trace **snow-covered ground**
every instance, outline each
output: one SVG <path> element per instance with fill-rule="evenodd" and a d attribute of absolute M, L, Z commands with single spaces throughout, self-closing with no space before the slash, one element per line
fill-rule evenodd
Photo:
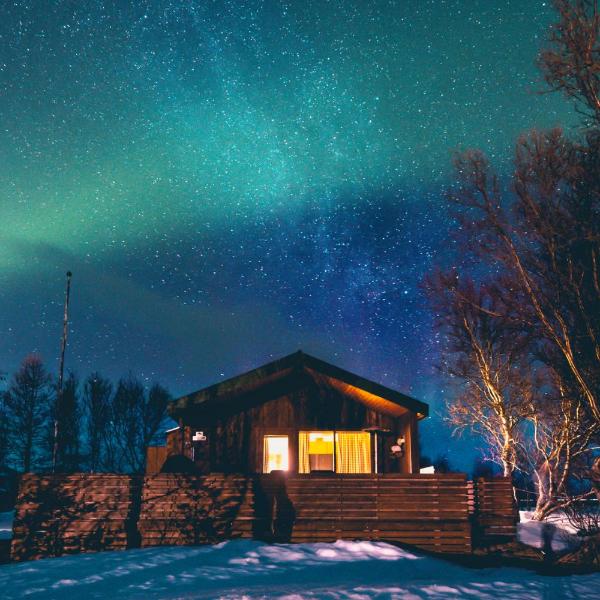
<path fill-rule="evenodd" d="M 546 577 L 518 568 L 472 569 L 404 550 L 384 543 L 339 541 L 332 544 L 271 545 L 250 541 L 231 541 L 214 546 L 194 547 L 167 547 L 119 552 L 103 552 L 0 566 L 0 595 L 6 600 L 14 598 L 49 599 L 142 598 L 146 600 L 157 598 L 254 599 L 258 598 L 301 599 L 427 599 L 431 600 L 471 598 L 484 599 L 600 599 L 600 574 Z"/>
<path fill-rule="evenodd" d="M 12 539 L 12 526 L 14 515 L 14 511 L 7 512 L 0 512 L 0 540 Z"/>
<path fill-rule="evenodd" d="M 543 522 L 531 520 L 533 513 L 525 511 L 520 511 L 520 522 L 518 525 L 518 537 L 519 541 L 535 548 L 542 549 L 547 545 L 551 544 L 553 552 L 561 552 L 567 550 L 576 548 L 581 542 L 581 538 L 576 535 L 576 529 L 569 522 L 564 513 L 555 513 L 551 515 Z"/>
<path fill-rule="evenodd" d="M 253 599 L 260 598 L 361 600 L 366 599 L 422 599 L 437 600 L 445 598 L 510 599 L 600 599 L 600 574 L 556 577 L 546 577 L 516 568 L 467 568 L 382 543 L 339 541 L 333 544 L 270 545 L 252 541 L 231 541 L 214 546 L 194 547 L 170 547 L 80 555 L 0 566 L 0 597 L 8 600 L 13 598 L 50 599 L 141 598 L 148 600 L 156 598 Z M 556 515 L 546 523 L 531 521 L 531 513 L 522 512 L 518 532 L 521 541 L 539 549 L 551 541 L 554 551 L 561 551 L 577 544 L 577 538 L 563 515 Z M 0 513 L 0 538 L 11 538 L 13 513 Z"/>

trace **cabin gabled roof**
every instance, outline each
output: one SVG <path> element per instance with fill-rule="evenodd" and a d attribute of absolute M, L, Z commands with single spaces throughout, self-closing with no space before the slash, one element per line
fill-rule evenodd
<path fill-rule="evenodd" d="M 300 373 L 307 376 L 319 385 L 325 385 L 352 397 L 376 410 L 398 416 L 410 412 L 415 413 L 419 419 L 428 416 L 429 408 L 427 404 L 397 391 L 355 374 L 303 352 L 298 351 L 250 371 L 181 397 L 172 402 L 169 411 L 173 419 L 184 418 L 193 411 L 203 411 L 219 412 L 242 398 L 251 396 L 265 402 L 276 397 L 267 390 L 280 390 L 291 377 Z"/>

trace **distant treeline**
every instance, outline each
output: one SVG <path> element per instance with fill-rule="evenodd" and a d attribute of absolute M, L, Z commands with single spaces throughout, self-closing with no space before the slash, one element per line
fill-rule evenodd
<path fill-rule="evenodd" d="M 159 431 L 166 418 L 166 409 L 171 396 L 165 388 L 156 383 L 148 389 L 132 374 L 123 377 L 115 384 L 96 371 L 81 381 L 72 372 L 65 377 L 62 393 L 58 393 L 57 383 L 36 354 L 25 358 L 17 372 L 8 380 L 6 390 L 0 393 L 0 467 L 13 469 L 20 472 L 43 471 L 70 472 L 82 471 L 139 473 L 145 470 L 146 448 Z"/>

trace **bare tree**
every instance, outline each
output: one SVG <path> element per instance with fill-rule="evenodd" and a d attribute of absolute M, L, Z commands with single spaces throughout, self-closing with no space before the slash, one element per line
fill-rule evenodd
<path fill-rule="evenodd" d="M 51 379 L 38 356 L 32 354 L 24 360 L 19 370 L 13 377 L 8 389 L 4 395 L 4 403 L 10 426 L 9 436 L 10 444 L 10 453 L 16 466 L 24 472 L 28 472 L 44 464 L 48 425 L 49 425 L 50 404 L 52 393 Z"/>
<path fill-rule="evenodd" d="M 74 472 L 80 468 L 81 458 L 80 450 L 81 410 L 79 403 L 78 386 L 78 381 L 75 375 L 70 372 L 64 384 L 62 393 L 57 395 L 58 400 L 54 409 L 54 419 L 58 425 L 58 434 L 55 442 L 56 446 L 56 470 L 64 472 Z"/>
<path fill-rule="evenodd" d="M 9 455 L 10 441 L 9 437 L 10 427 L 8 412 L 5 405 L 4 395 L 0 395 L 0 468 L 7 467 L 9 464 Z"/>
<path fill-rule="evenodd" d="M 91 472 L 96 472 L 106 467 L 105 461 L 106 457 L 107 438 L 110 434 L 109 428 L 111 408 L 112 388 L 111 382 L 96 372 L 88 376 L 84 383 L 83 392 L 83 401 L 86 424 L 86 434 L 88 446 L 88 465 Z"/>
<path fill-rule="evenodd" d="M 536 388 L 535 373 L 527 353 L 528 335 L 518 328 L 510 310 L 501 304 L 500 294 L 494 289 L 482 284 L 478 286 L 469 278 L 460 279 L 455 271 L 447 273 L 438 272 L 428 279 L 427 286 L 436 316 L 437 326 L 445 341 L 442 362 L 445 372 L 459 382 L 460 391 L 448 406 L 449 420 L 457 430 L 473 429 L 483 437 L 494 461 L 501 465 L 505 476 L 511 476 L 518 467 L 517 455 L 523 421 L 530 413 Z"/>
<path fill-rule="evenodd" d="M 154 384 L 150 389 L 147 395 L 143 411 L 143 415 L 144 433 L 142 443 L 141 453 L 143 462 L 140 469 L 144 470 L 146 463 L 146 453 L 148 446 L 152 444 L 154 438 L 160 430 L 161 426 L 164 422 L 168 405 L 172 397 L 165 388 L 158 384 Z"/>
<path fill-rule="evenodd" d="M 158 385 L 154 385 L 146 395 L 143 385 L 130 374 L 118 382 L 117 388 L 112 402 L 111 421 L 112 437 L 118 451 L 117 465 L 120 470 L 125 470 L 142 473 L 145 469 L 146 457 L 146 450 L 152 439 L 156 434 L 165 417 L 166 411 L 170 396 L 166 390 Z"/>
<path fill-rule="evenodd" d="M 555 0 L 554 4 L 560 19 L 552 28 L 550 37 L 551 47 L 542 52 L 539 62 L 547 83 L 552 91 L 560 91 L 575 100 L 578 110 L 595 123 L 600 125 L 600 19 L 597 0 Z"/>
<path fill-rule="evenodd" d="M 525 438 L 522 455 L 525 468 L 529 467 L 536 488 L 537 496 L 534 518 L 542 520 L 553 512 L 564 509 L 589 496 L 589 487 L 585 486 L 579 489 L 577 493 L 570 493 L 573 477 L 581 479 L 594 450 L 593 440 L 598 435 L 598 427 L 589 420 L 589 415 L 580 397 L 571 397 L 558 380 L 548 394 L 540 399 L 529 417 L 531 428 L 531 435 Z"/>
<path fill-rule="evenodd" d="M 600 427 L 600 288 L 598 284 L 598 259 L 600 255 L 599 200 L 597 174 L 592 168 L 598 161 L 600 146 L 591 140 L 585 147 L 567 141 L 559 130 L 533 134 L 518 141 L 515 161 L 514 194 L 508 198 L 502 194 L 498 179 L 481 153 L 469 152 L 457 157 L 456 165 L 460 183 L 450 197 L 461 210 L 461 221 L 471 246 L 492 270 L 502 274 L 493 277 L 495 294 L 502 307 L 493 314 L 507 343 L 519 345 L 511 331 L 520 330 L 528 333 L 527 355 L 537 358 L 528 371 L 553 375 L 544 379 L 546 397 L 553 398 L 555 403 L 531 402 L 533 441 L 524 455 L 531 458 L 541 502 L 536 512 L 539 517 L 549 512 L 556 503 L 557 494 L 564 490 L 574 462 L 566 457 L 587 452 Z M 480 306 L 478 310 L 487 320 L 492 312 Z M 536 388 L 542 389 L 541 379 Z"/>
<path fill-rule="evenodd" d="M 482 389 L 491 397 L 504 398 L 507 376 L 515 389 L 523 388 L 521 408 L 522 428 L 513 456 L 535 479 L 539 497 L 536 515 L 543 516 L 556 508 L 558 496 L 564 493 L 572 476 L 589 457 L 600 428 L 600 175 L 600 24 L 596 0 L 556 0 L 559 18 L 550 35 L 551 47 L 540 55 L 540 64 L 551 90 L 563 91 L 586 117 L 587 133 L 580 139 L 567 139 L 559 129 L 546 132 L 533 132 L 519 139 L 515 153 L 515 169 L 511 189 L 506 190 L 482 153 L 474 149 L 456 156 L 457 185 L 449 193 L 460 224 L 463 257 L 468 254 L 481 260 L 474 278 L 486 270 L 489 298 L 479 296 L 482 289 L 473 284 L 471 290 L 464 287 L 465 277 L 460 285 L 452 282 L 453 273 L 438 277 L 437 296 L 447 308 L 438 312 L 443 326 L 464 343 L 449 347 L 451 370 L 466 383 L 466 391 L 450 412 L 458 427 L 472 419 L 492 444 L 494 439 L 481 416 Z M 493 385 L 477 385 L 477 377 L 488 372 Z M 522 366 L 508 370 L 501 360 L 510 355 L 507 364 Z M 503 432 L 501 423 L 493 429 Z M 474 309 L 468 317 L 466 307 Z"/>
<path fill-rule="evenodd" d="M 113 440 L 116 446 L 117 454 L 117 469 L 126 471 L 131 470 L 138 471 L 140 462 L 138 451 L 142 434 L 142 422 L 140 418 L 140 412 L 144 402 L 144 387 L 131 373 L 127 377 L 121 378 L 118 382 L 112 403 L 111 418 L 111 427 Z"/>
<path fill-rule="evenodd" d="M 593 161 L 597 161 L 600 145 L 582 150 L 567 141 L 558 130 L 544 134 L 534 133 L 520 140 L 517 148 L 514 194 L 510 212 L 505 211 L 506 198 L 502 197 L 497 178 L 481 152 L 468 152 L 458 157 L 456 163 L 458 176 L 463 180 L 451 196 L 454 203 L 464 208 L 463 220 L 468 220 L 473 243 L 490 266 L 503 274 L 506 285 L 498 286 L 505 304 L 513 309 L 524 327 L 535 332 L 536 336 L 558 352 L 553 357 L 562 364 L 554 365 L 559 372 L 567 369 L 595 420 L 600 421 L 600 405 L 598 395 L 600 379 L 600 292 L 599 280 L 600 242 L 600 196 L 587 188 L 595 182 L 588 181 L 586 164 L 590 161 L 590 154 L 595 154 Z"/>

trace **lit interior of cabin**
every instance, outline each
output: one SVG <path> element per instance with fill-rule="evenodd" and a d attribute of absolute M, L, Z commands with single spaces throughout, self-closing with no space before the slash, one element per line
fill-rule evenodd
<path fill-rule="evenodd" d="M 332 472 L 352 474 L 372 473 L 371 448 L 371 436 L 370 432 L 342 431 L 300 431 L 298 435 L 298 473 L 307 474 L 314 472 Z M 290 462 L 289 457 L 290 447 L 288 435 L 268 435 L 264 437 L 263 470 L 266 474 L 276 470 L 288 471 Z"/>
<path fill-rule="evenodd" d="M 289 468 L 289 441 L 288 436 L 280 435 L 270 435 L 264 437 L 264 472 L 269 473 L 276 470 L 287 471 Z"/>

